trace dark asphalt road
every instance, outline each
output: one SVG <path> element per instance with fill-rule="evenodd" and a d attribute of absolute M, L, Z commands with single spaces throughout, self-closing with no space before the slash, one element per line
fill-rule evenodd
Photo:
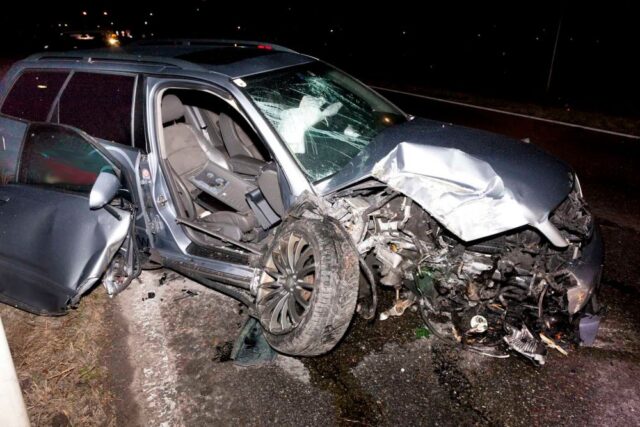
<path fill-rule="evenodd" d="M 418 314 L 409 310 L 403 317 L 369 323 L 356 318 L 339 347 L 323 357 L 301 359 L 278 356 L 276 362 L 262 367 L 238 368 L 228 360 L 228 351 L 247 315 L 236 303 L 171 273 L 172 279 L 160 280 L 163 271 L 145 272 L 140 280 L 116 298 L 128 335 L 120 338 L 128 349 L 133 395 L 139 408 L 141 424 L 168 425 L 489 425 L 527 426 L 535 425 L 640 425 L 640 310 L 636 310 L 640 297 L 640 208 L 638 165 L 640 142 L 567 127 L 442 104 L 404 96 L 390 95 L 406 112 L 531 140 L 574 166 L 581 178 L 583 189 L 602 226 L 607 258 L 602 293 L 607 312 L 594 347 L 573 349 L 568 358 L 552 351 L 545 367 L 537 367 L 522 358 L 491 359 L 450 348 L 433 337 L 418 339 L 415 331 L 421 324 Z M 392 295 L 383 291 L 381 306 L 383 310 L 391 304 Z M 135 417 L 130 411 L 121 419 L 133 425 Z M 186 289 L 192 289 L 198 295 L 182 299 Z M 122 411 L 129 411 L 132 405 L 124 405 Z M 154 299 L 144 297 L 154 291 Z"/>

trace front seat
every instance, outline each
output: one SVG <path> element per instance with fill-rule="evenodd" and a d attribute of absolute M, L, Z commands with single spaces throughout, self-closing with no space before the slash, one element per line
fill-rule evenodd
<path fill-rule="evenodd" d="M 191 192 L 196 188 L 189 182 L 188 178 L 205 165 L 208 159 L 228 170 L 228 166 L 224 153 L 210 146 L 210 156 L 203 156 L 204 152 L 203 146 L 208 144 L 203 135 L 190 125 L 179 121 L 184 118 L 185 108 L 180 99 L 174 95 L 167 95 L 163 98 L 161 108 L 164 127 L 165 151 L 166 158 L 174 171 Z"/>
<path fill-rule="evenodd" d="M 185 107 L 178 97 L 174 95 L 167 95 L 162 99 L 161 112 L 164 126 L 165 153 L 166 159 L 178 181 L 179 190 L 182 194 L 181 201 L 194 220 L 196 217 L 194 199 L 199 191 L 189 179 L 203 169 L 210 159 L 205 155 L 201 146 L 204 136 L 190 125 L 179 121 L 184 117 Z M 250 233 L 257 224 L 251 212 L 243 214 L 231 211 L 217 211 L 203 218 L 204 222 L 215 224 L 217 229 L 227 237 L 237 240 L 241 240 L 245 233 Z M 215 156 L 215 163 L 224 168 L 229 169 L 224 156 L 217 149 L 210 147 L 213 153 L 219 152 L 219 156 Z"/>
<path fill-rule="evenodd" d="M 228 162 L 232 170 L 237 173 L 249 176 L 254 178 L 260 174 L 262 168 L 266 163 L 264 157 L 247 133 L 227 114 L 221 112 L 218 122 L 223 143 L 229 155 Z"/>
<path fill-rule="evenodd" d="M 219 117 L 219 125 L 224 145 L 230 157 L 239 156 L 244 156 L 264 161 L 264 158 L 251 139 L 247 134 L 230 116 L 223 112 Z"/>

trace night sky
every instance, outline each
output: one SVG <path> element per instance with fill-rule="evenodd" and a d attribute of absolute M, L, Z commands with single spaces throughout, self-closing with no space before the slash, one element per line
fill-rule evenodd
<path fill-rule="evenodd" d="M 637 64 L 640 50 L 640 17 L 629 2 L 611 1 L 588 5 L 584 2 L 474 2 L 472 6 L 462 2 L 373 2 L 349 6 L 346 1 L 264 2 L 257 5 L 241 2 L 222 3 L 210 0 L 182 0 L 167 6 L 153 2 L 113 1 L 51 2 L 44 6 L 23 1 L 14 11 L 3 13 L 1 18 L 2 54 L 17 57 L 42 49 L 64 31 L 97 29 L 130 30 L 135 37 L 205 37 L 264 40 L 286 45 L 302 52 L 318 56 L 368 81 L 460 91 L 520 100 L 578 105 L 585 109 L 621 114 L 640 114 L 640 68 Z M 547 79 L 558 26 L 562 23 L 551 87 L 547 93 Z"/>

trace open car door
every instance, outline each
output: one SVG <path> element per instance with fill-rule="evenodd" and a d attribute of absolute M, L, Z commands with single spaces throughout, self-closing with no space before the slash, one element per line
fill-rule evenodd
<path fill-rule="evenodd" d="M 113 264 L 124 265 L 121 253 L 123 246 L 133 241 L 133 206 L 124 200 L 126 192 L 120 189 L 120 169 L 106 151 L 89 136 L 76 129 L 54 124 L 29 123 L 0 116 L 0 301 L 39 314 L 63 314 L 69 306 L 77 303 L 81 295 L 93 287 Z M 130 249 L 128 259 L 137 255 L 136 251 Z"/>

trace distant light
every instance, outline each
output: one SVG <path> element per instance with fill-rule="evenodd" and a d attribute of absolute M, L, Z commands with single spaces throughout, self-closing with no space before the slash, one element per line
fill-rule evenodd
<path fill-rule="evenodd" d="M 153 12 L 151 12 L 150 11 L 149 16 L 153 16 Z"/>
<path fill-rule="evenodd" d="M 103 15 L 106 16 L 108 15 L 108 12 L 107 11 L 103 11 Z"/>
<path fill-rule="evenodd" d="M 107 41 L 110 46 L 118 46 L 120 43 L 120 41 L 116 38 L 109 38 Z"/>
<path fill-rule="evenodd" d="M 408 33 L 406 31 L 402 31 L 402 35 L 406 35 Z"/>
<path fill-rule="evenodd" d="M 481 33 L 478 33 L 477 36 L 479 39 L 481 37 Z"/>
<path fill-rule="evenodd" d="M 332 33 L 334 32 L 334 29 L 330 29 L 329 32 Z"/>
<path fill-rule="evenodd" d="M 258 49 L 271 50 L 273 49 L 273 47 L 269 45 L 263 45 L 261 44 L 257 46 Z"/>
<path fill-rule="evenodd" d="M 68 27 L 68 24 L 66 23 L 65 22 L 64 27 Z"/>
<path fill-rule="evenodd" d="M 148 21 L 144 21 L 144 25 L 148 25 Z"/>
<path fill-rule="evenodd" d="M 82 11 L 82 15 L 85 16 L 87 16 L 87 11 Z"/>
<path fill-rule="evenodd" d="M 45 84 L 38 84 L 37 87 L 39 89 L 47 89 L 47 85 Z"/>
<path fill-rule="evenodd" d="M 241 30 L 241 26 L 239 24 L 237 27 L 237 30 Z"/>

